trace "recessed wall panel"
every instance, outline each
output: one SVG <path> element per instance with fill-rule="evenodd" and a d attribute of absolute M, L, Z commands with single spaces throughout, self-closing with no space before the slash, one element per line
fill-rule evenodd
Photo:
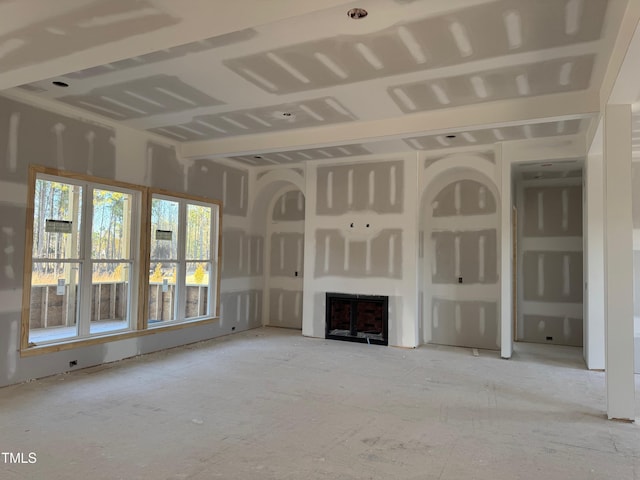
<path fill-rule="evenodd" d="M 582 318 L 561 317 L 537 315 L 524 315 L 524 335 L 528 342 L 555 344 L 574 346 L 582 346 L 583 342 L 583 322 Z"/>
<path fill-rule="evenodd" d="M 270 267 L 272 276 L 279 276 L 294 277 L 296 272 L 298 272 L 298 276 L 302 276 L 302 271 L 303 265 L 300 261 L 303 254 L 302 249 L 305 236 L 301 233 L 273 233 L 271 237 Z"/>
<path fill-rule="evenodd" d="M 174 147 L 163 145 L 153 142 L 147 142 L 147 161 L 145 180 L 148 185 L 152 185 L 156 188 L 161 188 L 169 191 L 178 192 L 185 192 L 186 188 L 185 181 L 185 170 L 183 164 L 179 161 Z"/>
<path fill-rule="evenodd" d="M 582 236 L 582 188 L 578 185 L 562 186 L 528 187 L 524 189 L 524 236 L 529 237 L 557 237 Z"/>
<path fill-rule="evenodd" d="M 17 289 L 22 287 L 24 250 L 26 241 L 25 237 L 26 207 L 21 207 L 0 202 L 0 291 Z"/>
<path fill-rule="evenodd" d="M 432 328 L 431 332 L 432 342 L 438 344 L 481 348 L 494 350 L 499 348 L 498 306 L 496 302 L 482 301 L 458 301 L 439 298 L 434 298 L 432 302 Z"/>
<path fill-rule="evenodd" d="M 525 251 L 523 255 L 524 289 L 524 301 L 531 301 L 573 303 L 582 303 L 583 299 L 582 287 L 583 273 L 582 252 L 540 251 Z"/>
<path fill-rule="evenodd" d="M 350 211 L 371 211 L 379 214 L 392 213 L 403 213 L 403 181 L 404 173 L 402 161 L 392 161 L 362 164 L 340 165 L 317 168 L 317 201 L 316 214 L 321 215 L 341 215 Z"/>
<path fill-rule="evenodd" d="M 0 163 L 0 180 L 26 184 L 29 164 L 41 165 L 76 172 L 111 178 L 115 177 L 115 159 L 114 130 L 97 124 L 83 122 L 73 118 L 60 115 L 5 98 L 0 96 L 0 150 L 4 159 Z"/>
<path fill-rule="evenodd" d="M 269 302 L 269 325 L 274 326 L 300 329 L 302 321 L 302 291 L 296 290 L 289 290 L 278 288 L 271 288 L 269 294 L 270 295 Z"/>
<path fill-rule="evenodd" d="M 432 273 L 432 283 L 437 284 L 493 284 L 497 282 L 497 237 L 495 228 L 490 230 L 451 232 L 434 232 L 432 236 L 435 258 L 435 267 Z"/>
<path fill-rule="evenodd" d="M 253 328 L 261 326 L 262 310 L 262 290 L 246 290 L 248 291 L 230 292 L 225 292 L 221 293 L 221 316 L 224 328 L 228 328 L 228 332 L 232 333 L 232 326 L 240 326 L 246 328 Z"/>
<path fill-rule="evenodd" d="M 221 275 L 223 279 L 238 278 L 258 275 L 262 275 L 263 251 L 264 240 L 262 236 L 256 235 L 249 235 L 244 230 L 237 228 L 224 228 L 222 234 L 222 268 Z"/>
<path fill-rule="evenodd" d="M 494 197 L 490 190 L 482 183 L 471 180 L 462 180 L 450 184 L 441 191 L 435 198 L 432 204 L 434 217 L 441 217 L 461 215 L 467 216 L 476 215 L 484 215 L 496 212 L 496 202 Z"/>
<path fill-rule="evenodd" d="M 383 229 L 377 234 L 372 234 L 369 238 L 364 238 L 360 235 L 352 237 L 336 229 L 317 229 L 316 234 L 315 278 L 334 276 L 357 278 L 379 277 L 384 278 L 402 278 L 402 230 L 396 229 Z"/>
<path fill-rule="evenodd" d="M 279 198 L 274 207 L 272 216 L 272 220 L 278 222 L 287 222 L 304 221 L 305 217 L 305 201 L 303 193 L 300 191 L 292 191 L 286 193 Z"/>
<path fill-rule="evenodd" d="M 246 217 L 248 205 L 248 170 L 230 167 L 211 160 L 202 159 L 193 161 L 188 171 L 188 188 L 191 193 L 223 202 L 223 214 Z"/>

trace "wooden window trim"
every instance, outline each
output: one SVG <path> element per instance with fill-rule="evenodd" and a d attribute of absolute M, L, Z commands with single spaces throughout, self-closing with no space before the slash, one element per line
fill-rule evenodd
<path fill-rule="evenodd" d="M 36 165 L 30 165 L 28 175 L 28 192 L 25 231 L 25 248 L 23 268 L 23 289 L 21 313 L 20 356 L 25 357 L 56 352 L 150 335 L 213 323 L 219 320 L 222 249 L 222 227 L 223 203 L 219 200 L 133 184 L 126 182 Z M 38 174 L 48 175 L 107 186 L 132 190 L 140 193 L 139 245 L 138 297 L 137 316 L 131 323 L 131 331 L 93 336 L 88 338 L 74 339 L 41 345 L 29 346 L 29 323 L 32 271 L 32 257 L 35 199 L 35 184 Z M 206 317 L 155 326 L 149 329 L 147 318 L 148 311 L 150 246 L 151 199 L 154 194 L 216 205 L 218 206 L 217 273 L 215 310 L 213 315 Z"/>

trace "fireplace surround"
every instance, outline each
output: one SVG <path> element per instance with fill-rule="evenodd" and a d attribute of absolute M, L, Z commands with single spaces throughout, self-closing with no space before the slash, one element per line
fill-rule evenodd
<path fill-rule="evenodd" d="M 382 345 L 388 345 L 388 296 L 350 294 L 326 292 L 326 327 L 325 338 L 339 340 Z"/>

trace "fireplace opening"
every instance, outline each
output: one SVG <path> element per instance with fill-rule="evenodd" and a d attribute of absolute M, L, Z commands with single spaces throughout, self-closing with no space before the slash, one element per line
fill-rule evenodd
<path fill-rule="evenodd" d="M 325 338 L 383 345 L 388 345 L 388 296 L 357 295 L 327 292 L 326 297 L 326 333 Z"/>

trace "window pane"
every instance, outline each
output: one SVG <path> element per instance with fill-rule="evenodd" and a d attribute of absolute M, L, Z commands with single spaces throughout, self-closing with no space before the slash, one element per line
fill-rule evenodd
<path fill-rule="evenodd" d="M 148 324 L 151 326 L 157 323 L 175 320 L 176 285 L 177 267 L 177 263 L 168 263 L 152 263 L 149 281 L 149 313 Z"/>
<path fill-rule="evenodd" d="M 77 336 L 78 287 L 80 279 L 80 263 L 70 263 L 34 262 L 32 270 L 29 322 L 29 342 L 37 344 L 49 341 L 71 338 Z"/>
<path fill-rule="evenodd" d="M 90 326 L 90 333 L 92 334 L 129 328 L 129 305 L 130 263 L 94 263 L 92 272 L 91 319 Z"/>
<path fill-rule="evenodd" d="M 32 254 L 34 258 L 67 259 L 79 259 L 80 245 L 79 239 L 80 225 L 80 216 L 82 196 L 82 187 L 75 185 L 41 179 L 37 179 L 35 184 L 34 207 L 33 240 L 33 247 Z"/>
<path fill-rule="evenodd" d="M 210 259 L 211 212 L 211 207 L 187 204 L 187 227 L 186 250 L 186 259 L 191 260 L 206 260 Z"/>
<path fill-rule="evenodd" d="M 150 255 L 152 259 L 162 260 L 177 259 L 178 225 L 178 211 L 179 203 L 177 202 L 154 198 L 152 202 L 151 227 L 151 250 Z"/>
<path fill-rule="evenodd" d="M 130 259 L 131 210 L 132 194 L 113 191 L 94 189 L 93 194 L 92 254 L 93 259 Z"/>
<path fill-rule="evenodd" d="M 208 296 L 210 281 L 211 266 L 209 262 L 186 262 L 186 313 L 185 318 L 191 318 L 205 316 L 208 314 Z"/>

